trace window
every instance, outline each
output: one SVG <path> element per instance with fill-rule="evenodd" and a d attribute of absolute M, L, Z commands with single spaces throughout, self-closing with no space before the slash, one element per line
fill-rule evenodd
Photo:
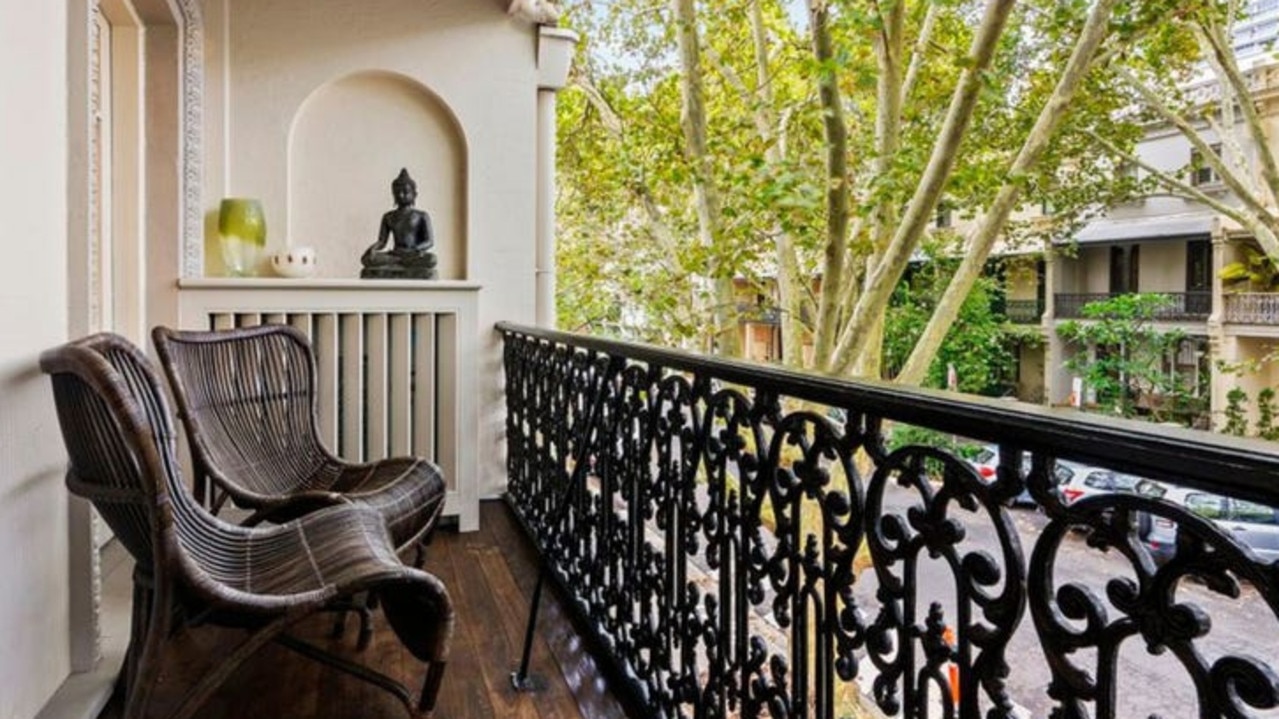
<path fill-rule="evenodd" d="M 1211 185 L 1220 182 L 1220 178 L 1212 168 L 1206 164 L 1204 156 L 1197 150 L 1191 150 L 1191 184 L 1195 186 Z M 1222 146 L 1219 142 L 1209 146 L 1214 156 L 1221 157 Z"/>
<path fill-rule="evenodd" d="M 953 218 L 952 217 L 952 208 L 945 203 L 939 203 L 937 207 L 935 219 L 935 227 L 941 229 L 952 227 Z"/>
<path fill-rule="evenodd" d="M 1116 488 L 1113 475 L 1107 472 L 1096 471 L 1089 474 L 1084 481 L 1085 486 L 1096 489 L 1108 491 L 1114 491 Z"/>
<path fill-rule="evenodd" d="M 1264 505 L 1243 500 L 1234 499 L 1232 503 L 1232 520 L 1243 522 L 1265 524 L 1276 524 L 1275 510 Z"/>
<path fill-rule="evenodd" d="M 1222 497 L 1208 494 L 1193 493 L 1187 495 L 1185 501 L 1187 509 L 1199 516 L 1209 519 L 1222 519 L 1225 515 Z"/>

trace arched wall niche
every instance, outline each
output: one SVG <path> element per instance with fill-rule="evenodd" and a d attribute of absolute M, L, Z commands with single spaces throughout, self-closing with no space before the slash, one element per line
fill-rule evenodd
<path fill-rule="evenodd" d="M 287 191 L 287 238 L 278 245 L 315 247 L 319 277 L 358 277 L 362 252 L 376 240 L 381 215 L 394 206 L 389 185 L 403 167 L 408 169 L 418 186 L 417 208 L 427 211 L 432 218 L 440 279 L 466 279 L 467 226 L 466 209 L 467 156 L 464 132 L 450 108 L 433 92 L 413 78 L 391 72 L 367 71 L 347 75 L 320 86 L 298 107 L 289 132 Z"/>

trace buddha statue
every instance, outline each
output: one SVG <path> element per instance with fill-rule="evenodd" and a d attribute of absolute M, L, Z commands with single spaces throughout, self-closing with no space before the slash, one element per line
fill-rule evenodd
<path fill-rule="evenodd" d="M 434 240 L 430 217 L 427 213 L 414 207 L 417 194 L 416 184 L 405 169 L 392 181 L 392 192 L 396 207 L 383 215 L 376 242 L 365 251 L 361 259 L 362 266 L 361 277 L 377 279 L 435 279 L 437 275 L 437 257 L 432 251 Z"/>

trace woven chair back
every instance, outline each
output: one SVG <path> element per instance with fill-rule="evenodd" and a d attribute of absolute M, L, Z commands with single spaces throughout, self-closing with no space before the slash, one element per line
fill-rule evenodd
<path fill-rule="evenodd" d="M 118 335 L 102 333 L 50 350 L 41 356 L 42 370 L 51 375 L 61 430 L 70 461 L 67 479 L 69 490 L 89 499 L 143 569 L 172 570 L 184 578 L 184 584 L 211 600 L 243 583 L 235 558 L 234 528 L 209 515 L 193 498 L 183 479 L 176 449 L 177 437 L 172 414 L 151 363 L 137 347 Z"/>
<path fill-rule="evenodd" d="M 175 388 L 182 412 L 189 418 L 187 425 L 197 463 L 220 473 L 223 480 L 252 495 L 279 495 L 312 488 L 298 485 L 305 478 L 317 477 L 317 469 L 330 457 L 318 438 L 315 416 L 315 361 L 305 335 L 285 325 L 267 325 L 230 332 L 170 332 L 157 339 L 157 347 Z"/>

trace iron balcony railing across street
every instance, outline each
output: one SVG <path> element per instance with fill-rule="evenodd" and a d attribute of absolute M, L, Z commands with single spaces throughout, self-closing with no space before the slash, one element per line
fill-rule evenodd
<path fill-rule="evenodd" d="M 1021 324 L 1036 323 L 1040 321 L 1043 311 L 1043 303 L 1036 299 L 1010 299 L 1005 302 L 1004 311 L 1007 318 L 1010 322 Z"/>
<path fill-rule="evenodd" d="M 1212 292 L 1161 292 L 1155 293 L 1169 298 L 1169 303 L 1155 311 L 1154 318 L 1158 320 L 1173 321 L 1189 321 L 1206 320 L 1212 311 Z M 1123 293 L 1055 293 L 1054 298 L 1054 316 L 1058 319 L 1077 319 L 1084 318 L 1083 307 L 1090 303 L 1109 299 Z"/>
<path fill-rule="evenodd" d="M 855 381 L 503 323 L 509 496 L 551 575 L 568 597 L 616 687 L 642 713 L 656 717 L 802 717 L 817 719 L 857 716 L 856 703 L 903 717 L 1120 716 L 1253 716 L 1279 702 L 1274 655 L 1279 573 L 1219 524 L 1155 494 L 1104 492 L 1078 499 L 1053 483 L 1070 466 L 1274 506 L 1279 500 L 1279 458 L 1262 442 L 1076 412 L 873 382 Z M 891 429 L 907 425 L 931 430 L 934 440 L 962 435 L 997 447 L 997 467 L 983 471 L 936 445 L 885 441 Z M 1150 522 L 1180 527 L 1158 564 L 1140 536 Z M 1005 506 L 1027 487 L 1043 513 Z"/>

